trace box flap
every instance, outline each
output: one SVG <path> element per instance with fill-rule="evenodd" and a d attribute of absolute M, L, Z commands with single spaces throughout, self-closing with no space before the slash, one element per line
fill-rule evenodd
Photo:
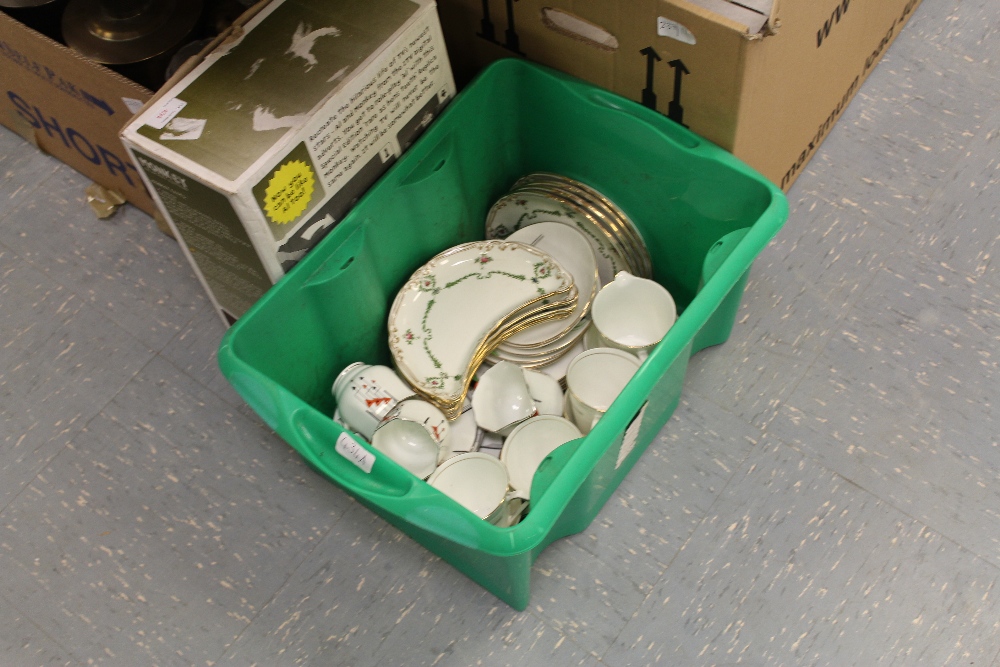
<path fill-rule="evenodd" d="M 692 3 L 737 23 L 744 27 L 748 35 L 753 36 L 759 35 L 763 30 L 771 15 L 774 0 L 714 0 L 687 0 Z"/>
<path fill-rule="evenodd" d="M 318 106 L 343 84 L 354 71 L 383 49 L 390 38 L 416 15 L 431 0 L 344 0 L 334 3 L 323 0 L 291 0 L 269 4 L 248 23 L 241 38 L 225 41 L 196 68 L 143 113 L 129 129 L 201 168 L 230 182 L 237 180 L 290 133 L 300 128 Z"/>
<path fill-rule="evenodd" d="M 755 12 L 766 16 L 770 16 L 773 4 L 773 0 L 729 0 L 733 4 L 741 6 Z"/>

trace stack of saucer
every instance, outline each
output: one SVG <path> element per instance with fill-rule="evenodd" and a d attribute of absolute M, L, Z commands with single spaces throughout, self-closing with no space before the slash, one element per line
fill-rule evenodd
<path fill-rule="evenodd" d="M 650 255 L 638 230 L 626 214 L 616 205 L 599 192 L 583 183 L 565 176 L 541 172 L 536 172 L 525 176 L 515 182 L 508 193 L 494 204 L 489 213 L 486 224 L 486 238 L 506 238 L 529 226 L 544 222 L 556 222 L 575 228 L 585 236 L 596 256 L 601 286 L 610 282 L 619 271 L 627 271 L 634 276 L 649 278 L 652 273 Z"/>
<path fill-rule="evenodd" d="M 460 415 L 472 376 L 485 358 L 511 337 L 537 327 L 540 332 L 563 328 L 563 321 L 578 323 L 581 317 L 578 307 L 579 293 L 572 274 L 548 253 L 524 243 L 489 240 L 462 244 L 440 253 L 415 272 L 396 296 L 388 319 L 389 345 L 398 373 L 420 394 L 441 409 L 450 420 Z M 588 307 L 593 295 L 585 295 Z"/>
<path fill-rule="evenodd" d="M 586 237 L 576 228 L 557 222 L 542 222 L 520 229 L 509 236 L 507 241 L 514 241 L 530 245 L 549 254 L 570 273 L 579 292 L 576 310 L 566 319 L 539 324 L 509 337 L 497 347 L 489 361 L 503 360 L 512 362 L 527 368 L 540 368 L 551 364 L 571 350 L 584 334 L 588 327 L 590 306 L 600 288 L 597 259 Z"/>

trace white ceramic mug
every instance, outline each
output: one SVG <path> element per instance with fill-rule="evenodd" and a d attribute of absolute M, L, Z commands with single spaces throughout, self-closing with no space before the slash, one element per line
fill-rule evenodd
<path fill-rule="evenodd" d="M 498 458 L 482 453 L 474 452 L 455 456 L 438 467 L 426 482 L 449 496 L 481 518 L 500 527 L 508 527 L 517 523 L 522 517 L 527 506 L 527 496 L 510 489 L 507 468 Z"/>
<path fill-rule="evenodd" d="M 476 421 L 484 430 L 506 436 L 521 422 L 537 414 L 536 406 L 531 396 L 522 368 L 510 362 L 501 361 L 482 373 L 472 397 L 472 406 Z"/>
<path fill-rule="evenodd" d="M 572 360 L 566 375 L 568 414 L 583 434 L 587 434 L 615 400 L 641 365 L 639 359 L 630 353 L 614 348 L 595 348 L 582 353 Z"/>
<path fill-rule="evenodd" d="M 333 385 L 332 390 L 341 418 L 353 430 L 370 442 L 376 428 L 400 400 L 415 395 L 413 389 L 400 379 L 392 369 L 385 366 L 372 365 L 356 362 L 346 367 L 338 376 Z"/>
<path fill-rule="evenodd" d="M 591 317 L 597 340 L 593 347 L 609 347 L 624 350 L 644 359 L 655 345 L 660 342 L 677 319 L 676 304 L 668 291 L 655 281 L 637 277 L 623 271 L 618 273 L 613 281 L 604 286 L 595 298 L 591 308 Z"/>
<path fill-rule="evenodd" d="M 421 423 L 404 419 L 391 419 L 379 425 L 372 437 L 372 446 L 421 479 L 427 479 L 436 469 L 440 455 L 440 446 Z"/>

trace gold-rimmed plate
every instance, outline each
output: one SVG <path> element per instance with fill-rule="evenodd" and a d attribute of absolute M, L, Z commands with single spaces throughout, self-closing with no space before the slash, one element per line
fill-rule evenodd
<path fill-rule="evenodd" d="M 512 191 L 527 185 L 549 185 L 576 195 L 585 201 L 590 209 L 599 214 L 600 218 L 606 221 L 613 233 L 621 238 L 622 242 L 628 245 L 636 258 L 637 275 L 650 278 L 652 271 L 651 262 L 648 249 L 639 230 L 622 209 L 596 189 L 580 181 L 558 174 L 546 172 L 534 172 L 519 179 L 512 187 Z"/>
<path fill-rule="evenodd" d="M 485 235 L 489 239 L 506 239 L 511 234 L 523 228 L 539 222 L 557 222 L 574 227 L 584 235 L 595 253 L 601 285 L 608 284 L 620 270 L 627 270 L 628 265 L 613 239 L 598 222 L 564 200 L 545 194 L 526 191 L 517 191 L 501 197 L 491 208 L 486 221 Z"/>
<path fill-rule="evenodd" d="M 552 305 L 568 300 L 575 309 L 576 299 L 569 293 L 575 289 L 572 276 L 547 254 L 524 244 L 499 241 L 480 241 L 460 245 L 440 253 L 415 272 L 397 295 L 388 315 L 389 345 L 396 367 L 416 390 L 450 412 L 460 408 L 473 372 L 489 346 L 499 344 L 498 332 L 510 330 L 512 319 L 533 311 L 533 306 L 543 310 L 547 299 Z"/>

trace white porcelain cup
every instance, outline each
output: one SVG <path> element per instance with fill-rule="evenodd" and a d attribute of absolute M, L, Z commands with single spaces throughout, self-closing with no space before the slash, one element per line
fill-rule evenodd
<path fill-rule="evenodd" d="M 473 393 L 472 402 L 473 413 L 479 426 L 485 430 L 505 436 L 518 424 L 538 413 L 528 387 L 522 368 L 516 364 L 501 360 L 483 373 Z"/>
<path fill-rule="evenodd" d="M 534 402 L 539 415 L 561 415 L 563 407 L 563 392 L 558 381 L 554 378 L 542 372 L 523 368 L 523 371 L 529 392 Z"/>
<path fill-rule="evenodd" d="M 372 437 L 372 446 L 421 479 L 427 479 L 436 469 L 440 455 L 440 446 L 420 423 L 403 419 L 392 419 L 380 425 L 375 431 Z"/>
<path fill-rule="evenodd" d="M 591 310 L 592 322 L 597 334 L 599 346 L 616 348 L 630 352 L 643 359 L 654 346 L 660 342 L 676 321 L 677 315 L 675 302 L 669 292 L 655 281 L 637 277 L 623 271 L 618 273 L 613 281 L 604 286 L 595 298 Z"/>
<path fill-rule="evenodd" d="M 509 488 L 509 476 L 506 466 L 498 459 L 490 455 L 474 452 L 455 456 L 438 467 L 426 482 L 449 496 L 481 518 L 500 527 L 509 527 L 519 521 L 527 506 L 525 496 Z"/>
<path fill-rule="evenodd" d="M 416 394 L 390 367 L 376 365 L 367 365 L 360 361 L 346 367 L 338 376 L 333 385 L 332 390 L 341 418 L 353 430 L 370 442 L 376 428 L 396 405 L 400 401 Z"/>
<path fill-rule="evenodd" d="M 411 397 L 399 401 L 376 428 L 376 433 L 390 421 L 400 419 L 420 423 L 438 445 L 440 449 L 439 463 L 446 459 L 451 450 L 451 427 L 444 413 L 435 406 L 427 401 L 417 397 Z"/>
<path fill-rule="evenodd" d="M 529 495 L 535 472 L 546 456 L 563 444 L 582 436 L 578 427 L 572 422 L 559 416 L 541 415 L 527 420 L 516 427 L 505 440 L 499 459 L 507 466 L 511 488 L 521 493 L 526 499 Z"/>
<path fill-rule="evenodd" d="M 568 413 L 583 434 L 587 434 L 615 400 L 641 365 L 639 359 L 630 353 L 614 348 L 596 348 L 582 353 L 572 360 L 566 375 Z"/>

